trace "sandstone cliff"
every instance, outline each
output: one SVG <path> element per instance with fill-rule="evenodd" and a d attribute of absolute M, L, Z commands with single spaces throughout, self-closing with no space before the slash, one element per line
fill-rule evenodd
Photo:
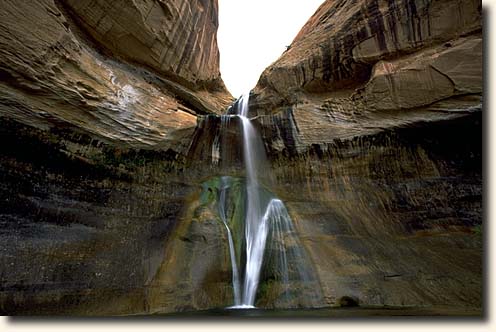
<path fill-rule="evenodd" d="M 38 127 L 71 126 L 104 140 L 130 146 L 150 148 L 160 144 L 178 149 L 185 132 L 191 132 L 196 124 L 196 115 L 223 111 L 231 99 L 222 82 L 219 71 L 219 54 L 216 43 L 217 13 L 217 1 L 165 3 L 161 1 L 130 2 L 100 1 L 59 1 L 47 0 L 34 3 L 30 1 L 4 1 L 1 6 L 0 61 L 1 78 L 0 115 Z"/>
<path fill-rule="evenodd" d="M 342 296 L 358 297 L 364 305 L 445 306 L 475 308 L 482 307 L 481 259 L 482 187 L 482 93 L 483 89 L 482 10 L 480 1 L 428 0 L 328 1 L 324 2 L 296 37 L 288 50 L 264 72 L 252 93 L 250 109 L 258 121 L 272 165 L 274 182 L 271 187 L 287 204 L 303 240 L 316 266 L 327 305 L 338 305 Z"/>
<path fill-rule="evenodd" d="M 145 65 L 172 79 L 196 89 L 209 88 L 213 93 L 218 89 L 221 93 L 224 88 L 223 83 L 220 78 L 219 63 L 219 51 L 217 45 L 216 34 L 218 26 L 218 5 L 216 1 L 180 1 L 149 0 L 140 2 L 118 1 L 86 1 L 68 0 L 61 2 L 82 26 L 103 48 L 113 54 L 140 64 Z"/>
<path fill-rule="evenodd" d="M 68 313 L 126 313 L 147 311 L 143 299 L 146 284 L 153 276 L 162 259 L 166 238 L 180 218 L 183 202 L 195 186 L 181 174 L 199 115 L 223 112 L 232 99 L 221 81 L 216 38 L 218 1 L 67 1 L 63 0 L 9 1 L 0 3 L 0 239 L 0 312 L 9 314 Z"/>
<path fill-rule="evenodd" d="M 231 175 L 236 187 L 232 194 L 243 206 L 243 155 L 239 121 L 223 122 L 215 113 L 222 113 L 231 100 L 220 79 L 216 44 L 217 2 L 213 1 L 84 1 L 61 0 L 7 1 L 0 6 L 0 312 L 7 314 L 49 314 L 106 315 L 151 314 L 222 307 L 233 304 L 228 242 L 216 209 L 219 176 Z M 311 303 L 315 306 L 339 306 L 344 298 L 356 298 L 362 306 L 425 308 L 429 314 L 480 314 L 483 302 L 482 257 L 482 42 L 480 1 L 422 0 L 358 1 L 325 1 L 281 58 L 266 70 L 252 93 L 251 110 L 264 141 L 270 169 L 261 180 L 267 189 L 284 201 L 315 272 L 311 285 L 322 296 Z M 256 305 L 263 307 L 308 305 L 306 285 L 294 283 L 294 302 L 286 302 L 271 272 L 263 274 Z"/>
<path fill-rule="evenodd" d="M 310 145 L 332 140 L 376 133 L 386 128 L 394 128 L 421 121 L 434 121 L 458 116 L 464 112 L 469 112 L 481 105 L 482 83 L 482 33 L 480 1 L 453 1 L 449 0 L 423 1 L 408 0 L 400 1 L 325 1 L 300 32 L 286 52 L 263 73 L 253 93 L 252 109 L 259 114 L 274 114 L 292 108 L 295 124 L 299 130 L 300 145 L 303 150 Z"/>

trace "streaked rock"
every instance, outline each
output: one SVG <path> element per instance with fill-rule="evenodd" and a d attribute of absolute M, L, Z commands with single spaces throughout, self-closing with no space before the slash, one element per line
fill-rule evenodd
<path fill-rule="evenodd" d="M 290 108 L 295 127 L 299 130 L 295 145 L 298 150 L 305 150 L 312 144 L 361 136 L 426 121 L 436 121 L 457 117 L 476 109 L 481 109 L 482 97 L 482 33 L 480 1 L 420 1 L 400 0 L 396 1 L 375 0 L 371 1 L 325 1 L 299 33 L 289 48 L 278 60 L 265 70 L 253 92 L 251 108 L 254 114 L 283 116 Z"/>
<path fill-rule="evenodd" d="M 76 12 L 69 13 L 60 1 L 42 0 L 35 3 L 28 1 L 2 1 L 0 12 L 2 29 L 0 33 L 0 67 L 2 79 L 0 83 L 0 115 L 39 128 L 47 128 L 65 126 L 71 127 L 105 141 L 131 147 L 150 148 L 160 145 L 165 149 L 170 147 L 182 152 L 189 144 L 188 140 L 196 125 L 196 115 L 221 112 L 231 100 L 223 85 L 218 72 L 218 62 L 211 61 L 207 67 L 192 59 L 189 51 L 162 59 L 161 66 L 185 63 L 192 66 L 190 70 L 176 70 L 176 76 L 171 76 L 144 60 L 137 65 L 109 57 L 100 52 L 100 48 L 113 47 L 109 40 L 104 39 L 101 44 L 95 44 L 79 24 L 84 20 L 95 18 L 81 8 L 83 16 L 79 17 Z M 141 39 L 155 40 L 152 44 L 143 44 L 140 52 L 154 54 L 148 47 L 157 47 L 162 41 L 162 48 L 167 48 L 166 38 L 179 38 L 173 32 L 196 31 L 190 21 L 181 22 L 192 18 L 174 15 L 174 22 L 184 30 L 155 32 L 163 38 L 158 40 L 153 27 L 127 24 L 136 28 Z M 210 38 L 210 43 L 196 57 L 215 60 L 218 55 L 215 40 L 216 25 L 212 23 L 204 33 L 204 39 Z M 216 16 L 216 2 L 206 2 L 194 5 L 184 1 L 188 13 L 195 17 L 204 12 L 203 6 L 209 6 L 209 15 Z M 98 2 L 113 15 L 130 14 L 136 9 L 129 1 L 129 6 Z M 216 81 L 217 85 L 204 84 L 207 80 Z M 154 21 L 155 14 L 148 18 L 157 24 L 163 21 Z M 125 45 L 122 40 L 111 37 L 114 41 L 119 40 L 119 45 Z M 132 56 L 124 55 L 123 59 L 133 60 Z M 132 50 L 131 45 L 126 45 L 126 49 Z M 93 4 L 93 10 L 101 8 Z M 193 79 L 192 72 L 199 76 Z M 154 69 L 148 71 L 145 66 Z"/>

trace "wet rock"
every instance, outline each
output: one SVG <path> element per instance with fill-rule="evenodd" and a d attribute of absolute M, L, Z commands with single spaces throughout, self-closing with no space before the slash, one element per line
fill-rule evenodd
<path fill-rule="evenodd" d="M 477 230 L 482 221 L 482 44 L 481 1 L 343 1 L 324 1 L 280 58 L 265 70 L 252 93 L 249 109 L 259 125 L 273 169 L 271 187 L 286 204 L 302 241 L 315 265 L 322 290 L 328 305 L 339 306 L 341 298 L 354 294 L 362 305 L 408 306 L 441 305 L 480 310 L 482 306 L 482 239 Z"/>
<path fill-rule="evenodd" d="M 41 0 L 37 1 L 3 1 L 0 5 L 0 157 L 0 263 L 0 309 L 3 314 L 75 314 L 98 315 L 148 312 L 151 306 L 146 301 L 149 285 L 163 261 L 165 246 L 179 219 L 184 201 L 195 189 L 194 180 L 187 180 L 182 172 L 199 115 L 222 112 L 231 100 L 220 79 L 216 39 L 217 1 L 135 2 Z"/>
<path fill-rule="evenodd" d="M 475 113 L 468 117 L 434 123 L 424 123 L 416 126 L 348 140 L 338 140 L 329 144 L 314 145 L 307 152 L 289 153 L 290 149 L 281 151 L 271 150 L 272 173 L 275 183 L 271 183 L 271 188 L 285 203 L 295 224 L 300 238 L 316 268 L 319 281 L 328 305 L 339 306 L 339 297 L 353 295 L 359 297 L 361 305 L 398 306 L 446 305 L 463 308 L 480 308 L 482 304 L 482 237 L 476 232 L 482 221 L 482 142 L 480 137 L 481 113 Z"/>

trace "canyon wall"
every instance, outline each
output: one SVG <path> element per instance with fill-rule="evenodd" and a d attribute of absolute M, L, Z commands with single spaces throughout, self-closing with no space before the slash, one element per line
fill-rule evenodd
<path fill-rule="evenodd" d="M 87 1 L 43 0 L 39 1 L 3 1 L 0 5 L 0 214 L 0 311 L 5 314 L 117 314 L 146 312 L 145 291 L 161 263 L 167 236 L 180 220 L 185 198 L 197 188 L 182 172 L 199 115 L 221 113 L 233 100 L 225 88 L 219 73 L 219 54 L 216 41 L 218 1 Z"/>
<path fill-rule="evenodd" d="M 134 147 L 153 148 L 158 144 L 168 144 L 178 150 L 177 143 L 186 132 L 194 130 L 197 115 L 222 112 L 232 100 L 220 77 L 216 39 L 217 19 L 217 2 L 211 1 L 193 3 L 183 1 L 167 4 L 161 1 L 147 1 L 134 6 L 134 2 L 117 3 L 109 1 L 59 1 L 47 0 L 34 3 L 27 1 L 4 1 L 0 13 L 2 22 L 0 63 L 1 75 L 0 114 L 33 126 L 46 128 L 66 126 L 98 136 L 106 141 Z M 187 50 L 171 48 L 171 38 L 182 40 L 176 45 L 183 45 L 184 38 L 190 40 Z M 199 39 L 205 47 L 196 47 Z"/>
<path fill-rule="evenodd" d="M 281 57 L 265 70 L 253 91 L 250 106 L 252 116 L 256 116 L 272 166 L 274 179 L 271 188 L 286 203 L 318 272 L 327 305 L 339 305 L 341 297 L 348 296 L 366 305 L 465 307 L 479 310 L 482 306 L 482 103 L 483 81 L 482 9 L 480 1 L 383 0 L 353 1 L 324 1 Z"/>
<path fill-rule="evenodd" d="M 413 0 L 397 1 L 343 1 L 325 1 L 300 32 L 284 54 L 264 71 L 253 93 L 251 108 L 254 114 L 276 114 L 291 108 L 304 146 L 325 141 L 376 133 L 386 129 L 424 121 L 434 121 L 454 117 L 481 105 L 482 83 L 482 10 L 480 1 L 417 1 Z"/>
<path fill-rule="evenodd" d="M 323 298 L 317 302 L 319 306 L 340 306 L 345 299 L 352 298 L 361 305 L 382 308 L 424 308 L 432 315 L 448 315 L 455 314 L 480 315 L 483 302 L 483 244 L 484 236 L 482 202 L 482 114 L 478 110 L 459 118 L 417 123 L 413 125 L 386 130 L 379 133 L 309 145 L 303 153 L 301 141 L 292 113 L 258 117 L 258 129 L 264 138 L 271 171 L 262 175 L 261 183 L 286 204 L 300 239 L 313 265 Z M 172 247 L 175 252 L 183 252 L 181 261 L 189 260 L 189 254 L 199 257 L 219 257 L 216 263 L 224 265 L 209 271 L 229 281 L 229 257 L 226 238 L 202 237 L 206 224 L 215 225 L 220 231 L 223 227 L 215 213 L 215 202 L 205 202 L 199 192 L 189 204 L 188 227 L 184 227 Z M 212 181 L 218 175 L 244 176 L 229 165 L 231 160 L 239 160 L 242 144 L 234 134 L 241 126 L 234 119 L 220 135 L 221 119 L 204 119 L 198 130 L 202 139 L 196 146 L 195 153 L 211 163 Z M 219 293 L 205 291 L 195 279 L 195 263 L 178 268 L 180 276 L 174 279 L 190 285 L 163 296 L 159 307 L 166 308 L 185 294 L 201 308 L 208 308 L 206 299 L 215 299 L 216 303 L 224 303 L 213 294 L 233 297 L 228 285 L 215 284 Z M 257 305 L 272 308 L 283 301 L 285 294 L 274 284 L 273 275 L 262 275 Z M 295 287 L 290 307 L 304 306 L 301 298 L 312 295 L 301 291 L 308 283 L 301 281 Z M 163 272 L 156 282 L 171 290 L 174 283 Z M 176 258 L 167 260 L 168 264 L 178 264 Z M 228 140 L 232 145 L 217 144 Z"/>
<path fill-rule="evenodd" d="M 216 36 L 218 1 L 106 1 L 39 0 L 32 1 L 3 1 L 0 7 L 0 253 L 0 312 L 10 315 L 31 314 L 113 315 L 152 314 L 223 307 L 233 304 L 228 242 L 216 209 L 216 180 L 225 174 L 241 180 L 244 175 L 239 120 L 223 123 L 218 116 L 232 101 L 219 76 Z M 480 1 L 433 0 L 325 1 L 300 32 L 286 52 L 264 72 L 251 95 L 250 112 L 264 141 L 269 163 L 261 183 L 285 202 L 315 273 L 312 285 L 323 297 L 311 302 L 316 306 L 340 306 L 350 297 L 361 305 L 388 308 L 430 308 L 431 312 L 481 314 L 483 301 L 482 152 L 482 11 Z M 269 308 L 285 304 L 270 272 L 263 275 L 256 305 Z M 295 285 L 293 307 L 308 305 L 307 285 Z"/>

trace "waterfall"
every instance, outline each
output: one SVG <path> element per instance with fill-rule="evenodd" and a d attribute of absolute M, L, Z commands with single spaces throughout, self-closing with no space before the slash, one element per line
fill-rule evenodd
<path fill-rule="evenodd" d="M 268 231 L 266 219 L 263 214 L 258 185 L 257 162 L 261 159 L 253 145 L 257 143 L 258 136 L 250 120 L 247 118 L 248 114 L 249 94 L 242 96 L 239 102 L 238 114 L 242 122 L 243 134 L 243 147 L 244 160 L 246 171 L 247 204 L 245 226 L 246 252 L 246 262 L 243 292 L 242 305 L 248 307 L 253 306 L 258 285 Z"/>
<path fill-rule="evenodd" d="M 265 151 L 261 137 L 248 117 L 249 93 L 240 98 L 233 108 L 235 115 L 224 115 L 221 119 L 221 125 L 223 129 L 233 117 L 239 117 L 242 126 L 243 156 L 246 174 L 245 209 L 243 224 L 244 229 L 237 232 L 238 237 L 233 237 L 233 231 L 230 226 L 227 210 L 229 205 L 228 199 L 232 178 L 228 177 L 221 177 L 219 185 L 218 212 L 227 232 L 232 272 L 232 279 L 234 298 L 234 304 L 230 309 L 254 308 L 258 288 L 262 272 L 262 268 L 267 269 L 277 278 L 280 293 L 286 294 L 286 305 L 290 305 L 291 279 L 294 283 L 303 282 L 309 285 L 314 281 L 307 270 L 312 270 L 308 266 L 305 254 L 298 242 L 298 238 L 295 234 L 291 219 L 283 202 L 260 185 L 260 172 L 265 159 Z M 235 242 L 236 238 L 243 244 L 244 248 L 238 247 L 238 255 L 245 255 L 244 266 L 239 266 L 237 257 Z M 264 266 L 264 260 L 270 263 L 270 267 Z M 218 144 L 219 139 L 215 139 L 214 144 Z M 240 271 L 244 271 L 242 278 Z"/>
<path fill-rule="evenodd" d="M 239 273 L 238 267 L 236 261 L 236 256 L 233 238 L 232 233 L 229 227 L 227 220 L 226 206 L 227 192 L 229 188 L 228 181 L 228 177 L 221 177 L 221 182 L 219 202 L 219 214 L 227 230 L 228 239 L 230 254 L 232 270 L 233 288 L 235 306 L 241 306 L 240 282 Z"/>

